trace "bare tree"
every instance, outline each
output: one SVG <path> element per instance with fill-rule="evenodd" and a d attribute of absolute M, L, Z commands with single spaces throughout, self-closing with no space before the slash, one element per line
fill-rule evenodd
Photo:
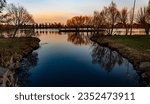
<path fill-rule="evenodd" d="M 137 22 L 140 23 L 142 27 L 144 27 L 146 34 L 149 35 L 149 28 L 148 21 L 147 8 L 145 6 L 144 8 L 140 8 L 139 12 L 138 10 L 137 18 Z"/>
<path fill-rule="evenodd" d="M 91 17 L 89 16 L 76 16 L 68 20 L 67 21 L 67 26 L 72 27 L 77 27 L 84 26 L 88 26 L 89 25 L 91 21 Z"/>
<path fill-rule="evenodd" d="M 150 19 L 150 2 L 149 0 L 148 6 L 143 8 L 140 8 L 139 12 L 138 10 L 137 18 L 137 22 L 141 24 L 142 26 L 143 27 L 144 27 L 146 35 L 149 35 Z"/>
<path fill-rule="evenodd" d="M 15 26 L 15 30 L 13 36 L 14 37 L 15 37 L 18 30 L 20 26 L 24 25 L 22 24 L 30 25 L 34 23 L 35 23 L 31 14 L 28 13 L 28 12 L 24 7 L 20 6 L 15 6 L 14 4 L 10 4 L 9 6 L 8 4 L 7 10 L 9 15 L 11 19 L 10 24 L 14 25 Z"/>
<path fill-rule="evenodd" d="M 128 12 L 127 8 L 123 8 L 120 12 L 119 17 L 120 20 L 126 30 L 125 36 L 126 35 L 128 35 L 129 28 L 128 25 Z"/>
<path fill-rule="evenodd" d="M 105 18 L 104 11 L 98 12 L 100 11 L 94 11 L 93 23 L 95 28 L 104 27 L 105 24 L 106 26 Z"/>
<path fill-rule="evenodd" d="M 110 26 L 111 30 L 110 31 L 110 35 L 114 35 L 113 34 L 114 27 L 118 19 L 119 13 L 118 8 L 117 10 L 117 5 L 113 2 L 112 1 L 109 7 L 105 7 L 103 11 L 105 15 L 105 19 L 107 24 L 109 25 L 107 26 Z M 109 28 L 110 27 L 108 27 L 108 28 Z"/>
<path fill-rule="evenodd" d="M 133 9 L 131 17 L 131 25 L 130 23 L 131 26 L 130 35 L 132 35 L 133 24 L 134 20 L 134 16 L 135 12 L 134 14 L 135 10 L 136 0 L 134 0 Z"/>
<path fill-rule="evenodd" d="M 0 13 L 1 13 L 3 9 L 6 5 L 6 0 L 0 0 Z"/>
<path fill-rule="evenodd" d="M 2 14 L 3 9 L 6 5 L 6 0 L 0 0 L 0 23 L 3 23 L 4 20 L 3 19 L 7 16 Z"/>

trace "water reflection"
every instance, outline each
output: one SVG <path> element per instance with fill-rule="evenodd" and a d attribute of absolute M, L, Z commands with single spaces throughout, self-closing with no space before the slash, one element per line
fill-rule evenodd
<path fill-rule="evenodd" d="M 68 33 L 68 39 L 66 39 L 70 42 L 71 42 L 76 45 L 88 45 L 91 41 L 89 39 L 88 35 L 84 34 L 86 33 L 80 32 L 71 32 L 73 33 Z"/>
<path fill-rule="evenodd" d="M 27 65 L 27 66 L 18 79 L 20 79 L 19 81 L 19 85 L 22 86 L 149 86 L 149 79 L 142 77 L 142 75 L 138 73 L 130 62 L 115 51 L 113 51 L 110 49 L 105 47 L 101 47 L 101 46 L 95 43 L 90 41 L 89 36 L 87 33 L 81 33 L 77 32 L 71 33 L 63 33 L 63 35 L 61 35 L 58 31 L 44 30 L 38 30 L 37 33 L 41 35 L 38 36 L 43 38 L 40 39 L 45 39 L 40 41 L 43 42 L 46 40 L 47 45 L 43 45 L 41 49 L 39 49 L 38 54 L 42 57 L 39 57 L 39 63 L 44 63 L 37 66 L 35 63 L 35 68 L 31 68 L 33 66 Z M 83 62 L 87 64 L 82 64 L 77 61 L 77 60 L 81 59 L 81 56 L 86 58 Z M 35 73 L 41 74 L 39 75 L 34 75 L 34 71 L 34 70 L 38 70 Z M 64 48 L 66 50 L 62 52 L 59 51 Z M 98 73 L 95 69 L 99 69 Z M 70 42 L 74 44 L 69 45 Z M 49 78 L 44 79 L 45 76 Z M 31 73 L 30 69 L 33 69 Z M 68 63 L 68 60 L 70 64 L 65 64 Z M 56 40 L 58 39 L 63 39 L 61 40 Z M 87 71 L 91 70 L 91 72 Z M 58 46 L 61 45 L 61 47 Z M 78 76 L 78 78 L 75 77 Z M 82 55 L 84 54 L 85 56 Z M 44 59 L 42 58 L 45 57 Z M 61 68 L 59 67 L 62 66 Z M 108 73 L 110 74 L 105 74 Z M 66 77 L 69 76 L 71 77 Z M 55 81 L 50 81 L 53 80 Z"/>
<path fill-rule="evenodd" d="M 11 37 L 13 32 L 12 30 L 7 30 L 9 31 L 0 31 L 0 36 L 1 38 L 6 37 Z"/>
<path fill-rule="evenodd" d="M 25 86 L 28 84 L 26 83 L 31 83 L 28 78 L 30 78 L 28 77 L 32 74 L 29 69 L 34 68 L 36 65 L 37 67 L 38 59 L 39 61 L 38 56 L 39 55 L 35 52 L 33 52 L 33 53 L 24 58 L 21 63 L 21 69 L 16 75 L 18 80 L 17 83 L 18 86 Z"/>
<path fill-rule="evenodd" d="M 94 87 L 103 86 L 150 86 L 150 82 L 149 78 L 145 78 L 142 74 L 138 73 L 130 62 L 115 51 L 113 51 L 109 48 L 103 47 L 89 40 L 90 34 L 77 32 L 71 33 L 60 33 L 54 30 L 53 31 L 49 30 L 33 30 L 32 29 L 33 33 L 39 34 L 39 38 L 42 39 L 40 43 L 47 43 L 47 45 L 42 45 L 39 50 L 31 54 L 22 60 L 21 65 L 21 70 L 15 74 L 14 80 L 12 78 L 11 84 L 5 84 L 12 86 L 48 86 L 60 86 L 96 86 Z M 23 30 L 19 32 L 23 35 L 24 33 L 28 34 L 29 31 L 23 31 Z"/>
<path fill-rule="evenodd" d="M 35 37 L 39 36 L 39 34 L 35 32 L 37 31 L 34 29 L 21 29 L 23 30 L 19 30 L 17 34 L 19 34 L 16 36 L 21 37 Z"/>
<path fill-rule="evenodd" d="M 111 73 L 112 71 L 117 66 L 115 65 L 122 66 L 126 69 L 125 73 L 128 78 L 137 80 L 137 84 L 138 82 L 137 86 L 142 86 L 142 87 L 146 86 L 150 86 L 150 79 L 149 77 L 145 77 L 143 74 L 138 72 L 139 69 L 135 69 L 137 74 L 138 75 L 134 76 L 132 71 L 134 70 L 131 67 L 131 66 L 130 62 L 126 59 L 125 59 L 115 51 L 110 50 L 109 48 L 103 47 L 97 44 L 93 43 L 91 47 L 92 47 L 92 51 L 91 54 L 92 58 L 92 62 L 93 64 L 97 64 L 105 70 L 106 72 Z M 122 70 L 121 68 L 120 70 Z"/>
<path fill-rule="evenodd" d="M 92 48 L 93 49 L 91 54 L 92 58 L 92 63 L 95 64 L 100 64 L 107 72 L 111 72 L 111 71 L 115 66 L 117 63 L 120 67 L 124 61 L 122 56 L 121 56 L 116 52 L 109 49 L 105 47 L 101 47 L 101 46 L 95 43 L 93 43 Z"/>
<path fill-rule="evenodd" d="M 35 30 L 37 34 L 43 34 L 47 35 L 52 34 L 59 34 L 57 33 L 61 34 L 62 33 L 55 29 L 37 29 Z"/>
<path fill-rule="evenodd" d="M 16 34 L 16 37 L 35 37 L 39 36 L 39 32 L 38 34 L 35 29 L 19 29 Z M 4 31 L 0 31 L 0 37 L 7 37 L 5 38 L 9 37 L 12 37 L 14 33 L 14 30 L 12 29 L 10 30 Z"/>

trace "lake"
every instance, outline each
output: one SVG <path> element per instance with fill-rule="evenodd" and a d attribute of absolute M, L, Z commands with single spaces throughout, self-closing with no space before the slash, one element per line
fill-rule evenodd
<path fill-rule="evenodd" d="M 41 40 L 40 44 L 40 48 L 35 51 L 27 57 L 23 59 L 22 64 L 22 70 L 17 74 L 18 80 L 18 86 L 35 87 L 127 87 L 142 86 L 146 86 L 145 81 L 130 62 L 115 51 L 113 51 L 106 47 L 103 47 L 93 42 L 89 38 L 89 34 L 85 33 L 60 33 L 54 30 L 53 31 L 49 30 L 37 30 L 38 36 Z"/>

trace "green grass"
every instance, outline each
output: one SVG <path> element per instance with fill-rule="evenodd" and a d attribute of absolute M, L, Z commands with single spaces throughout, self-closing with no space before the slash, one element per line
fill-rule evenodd
<path fill-rule="evenodd" d="M 116 40 L 114 41 L 122 43 L 130 47 L 141 49 L 150 49 L 150 35 L 134 35 L 132 36 L 112 36 L 111 39 Z"/>
<path fill-rule="evenodd" d="M 0 38 L 0 48 L 12 48 L 16 47 L 14 48 L 20 47 L 26 44 L 28 44 L 34 39 L 30 38 Z"/>
<path fill-rule="evenodd" d="M 7 48 L 11 46 L 15 46 L 17 44 L 14 44 L 18 42 L 16 42 L 11 39 L 0 38 L 0 48 Z"/>

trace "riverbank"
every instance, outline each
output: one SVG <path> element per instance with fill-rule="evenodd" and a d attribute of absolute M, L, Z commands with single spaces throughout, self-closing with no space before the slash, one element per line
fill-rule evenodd
<path fill-rule="evenodd" d="M 0 86 L 15 86 L 14 84 L 15 82 L 14 77 L 15 71 L 20 69 L 20 62 L 23 58 L 24 57 L 33 52 L 33 50 L 37 49 L 38 47 L 39 49 L 39 44 L 40 40 L 37 38 L 30 37 L 30 38 L 25 37 L 21 37 L 19 38 L 0 38 Z"/>
<path fill-rule="evenodd" d="M 126 58 L 135 66 L 137 70 L 145 76 L 148 77 L 150 77 L 150 36 L 146 36 L 146 35 L 144 36 L 111 36 L 99 37 L 95 36 L 97 37 L 92 37 L 91 40 L 96 42 L 101 45 L 104 46 L 111 48 L 111 49 L 116 51 L 122 55 L 122 56 Z"/>

